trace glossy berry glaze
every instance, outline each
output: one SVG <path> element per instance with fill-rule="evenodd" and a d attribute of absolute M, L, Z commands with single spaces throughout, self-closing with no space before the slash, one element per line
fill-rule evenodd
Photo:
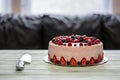
<path fill-rule="evenodd" d="M 94 65 L 96 63 L 102 62 L 101 61 L 103 58 L 103 46 L 102 42 L 98 39 L 94 37 L 89 37 L 85 35 L 81 36 L 82 35 L 71 35 L 69 36 L 58 36 L 52 39 L 49 43 L 48 52 L 49 60 L 54 64 L 60 65 L 63 66 L 79 66 Z"/>

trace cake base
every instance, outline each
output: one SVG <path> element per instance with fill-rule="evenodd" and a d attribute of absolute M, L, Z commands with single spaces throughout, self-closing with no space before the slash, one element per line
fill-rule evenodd
<path fill-rule="evenodd" d="M 106 56 L 103 57 L 102 61 L 98 63 L 93 64 L 92 66 L 95 66 L 95 65 L 100 65 L 105 63 L 108 62 L 108 58 Z M 44 62 L 48 63 L 48 64 L 53 64 L 53 65 L 56 65 L 54 64 L 48 59 L 48 55 L 47 55 L 43 58 Z M 87 66 L 91 66 L 91 65 L 87 65 Z M 78 66 L 78 67 L 82 67 L 82 66 Z M 57 65 L 57 64 L 56 64 Z M 70 66 L 71 67 L 71 66 Z M 77 66 L 76 67 L 77 67 Z"/>

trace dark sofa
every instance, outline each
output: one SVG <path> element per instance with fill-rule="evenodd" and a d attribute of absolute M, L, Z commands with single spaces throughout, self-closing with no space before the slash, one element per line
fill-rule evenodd
<path fill-rule="evenodd" d="M 77 34 L 90 36 L 94 36 L 98 38 L 102 41 L 104 45 L 104 49 L 120 49 L 120 16 L 118 15 L 109 15 L 95 14 L 80 16 L 72 16 L 54 15 L 33 15 L 25 16 L 10 14 L 6 14 L 4 15 L 0 15 L 0 49 L 47 49 L 49 40 L 58 35 L 64 35 Z"/>

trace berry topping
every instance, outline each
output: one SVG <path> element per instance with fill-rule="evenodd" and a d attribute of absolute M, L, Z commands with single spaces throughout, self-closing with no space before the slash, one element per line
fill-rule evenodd
<path fill-rule="evenodd" d="M 87 62 L 86 58 L 83 58 L 81 61 L 81 66 L 86 66 Z"/>
<path fill-rule="evenodd" d="M 92 56 L 90 60 L 90 65 L 93 65 L 95 60 L 94 59 Z"/>
<path fill-rule="evenodd" d="M 50 60 L 51 59 L 50 54 L 49 52 L 48 54 L 48 59 Z"/>
<path fill-rule="evenodd" d="M 52 39 L 52 42 L 57 45 L 61 45 L 65 46 L 64 43 L 67 44 L 65 43 L 69 44 L 66 46 L 72 46 L 72 43 L 76 43 L 77 44 L 73 46 L 77 46 L 78 43 L 79 45 L 80 46 L 89 46 L 97 44 L 99 44 L 101 41 L 95 37 L 89 36 L 91 37 L 89 37 L 85 35 L 81 36 L 82 35 L 71 35 L 69 36 L 58 36 Z"/>
<path fill-rule="evenodd" d="M 53 56 L 53 60 L 52 60 L 55 65 L 57 63 L 57 59 L 55 55 Z"/>
<path fill-rule="evenodd" d="M 99 42 L 100 44 L 100 40 L 98 39 L 96 39 L 98 44 Z"/>
<path fill-rule="evenodd" d="M 77 44 L 74 44 L 74 46 L 77 46 Z"/>
<path fill-rule="evenodd" d="M 63 56 L 60 58 L 60 65 L 65 66 L 66 65 L 66 61 Z"/>
<path fill-rule="evenodd" d="M 89 38 L 85 36 L 84 38 L 83 36 L 83 40 L 87 40 Z"/>
<path fill-rule="evenodd" d="M 77 39 L 76 39 L 72 42 L 77 43 L 80 41 Z"/>
<path fill-rule="evenodd" d="M 63 45 L 63 42 L 60 40 L 58 40 L 58 45 Z"/>
<path fill-rule="evenodd" d="M 97 40 L 94 40 L 94 43 L 97 44 L 98 43 Z"/>
<path fill-rule="evenodd" d="M 66 37 L 66 40 L 67 42 L 71 42 L 72 41 L 70 37 Z"/>
<path fill-rule="evenodd" d="M 68 46 L 72 46 L 72 43 L 70 42 L 68 42 Z"/>
<path fill-rule="evenodd" d="M 91 46 L 92 44 L 92 42 L 88 42 L 88 46 Z"/>
<path fill-rule="evenodd" d="M 84 43 L 80 42 L 79 46 L 83 46 L 83 44 Z"/>
<path fill-rule="evenodd" d="M 83 41 L 83 37 L 80 37 L 79 41 L 82 42 Z"/>
<path fill-rule="evenodd" d="M 66 46 L 66 44 L 63 44 L 63 46 Z"/>
<path fill-rule="evenodd" d="M 97 58 L 98 64 L 101 60 L 101 55 L 99 53 L 98 60 Z"/>
<path fill-rule="evenodd" d="M 77 62 L 74 58 L 71 58 L 70 62 L 70 66 L 76 66 Z"/>

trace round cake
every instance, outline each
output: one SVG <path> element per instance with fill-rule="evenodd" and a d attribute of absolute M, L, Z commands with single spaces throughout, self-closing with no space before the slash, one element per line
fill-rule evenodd
<path fill-rule="evenodd" d="M 68 36 L 57 36 L 52 39 L 49 43 L 48 50 L 48 59 L 54 64 L 55 64 L 63 66 L 80 66 L 93 65 L 102 61 L 104 53 L 103 55 L 103 45 L 102 43 L 98 38 L 90 36 L 91 37 L 89 37 L 85 35 L 70 35 Z"/>

